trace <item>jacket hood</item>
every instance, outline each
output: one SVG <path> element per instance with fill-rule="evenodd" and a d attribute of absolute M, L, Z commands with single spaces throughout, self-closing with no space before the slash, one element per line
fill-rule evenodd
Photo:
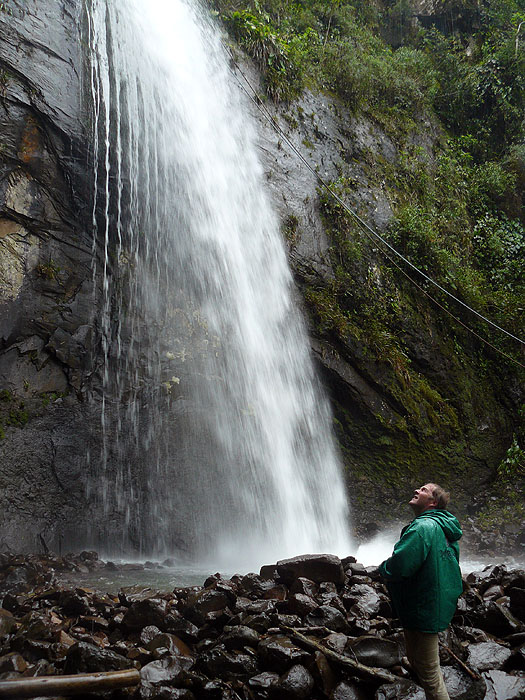
<path fill-rule="evenodd" d="M 418 518 L 430 518 L 438 522 L 443 530 L 446 537 L 450 542 L 458 541 L 462 535 L 462 531 L 459 522 L 456 517 L 447 510 L 437 509 L 431 509 L 421 514 Z"/>

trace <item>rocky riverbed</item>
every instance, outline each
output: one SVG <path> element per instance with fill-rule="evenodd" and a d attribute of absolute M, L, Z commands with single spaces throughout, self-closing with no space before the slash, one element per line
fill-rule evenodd
<path fill-rule="evenodd" d="M 332 555 L 306 555 L 264 566 L 259 572 L 225 578 L 218 573 L 208 577 L 202 586 L 179 587 L 171 591 L 157 591 L 139 586 L 121 589 L 116 596 L 82 586 L 72 587 L 59 583 L 65 572 L 86 573 L 113 569 L 118 565 L 102 562 L 94 551 L 64 557 L 0 554 L 0 697 L 6 697 L 5 683 L 34 677 L 138 669 L 141 682 L 129 688 L 88 694 L 84 689 L 81 697 L 205 700 L 327 699 L 334 700 L 425 700 L 404 659 L 403 636 L 398 621 L 393 618 L 388 596 L 376 567 L 365 567 L 350 556 L 342 560 Z M 498 564 L 468 575 L 451 628 L 440 636 L 443 669 L 451 700 L 511 700 L 525 698 L 525 570 L 510 570 Z"/>

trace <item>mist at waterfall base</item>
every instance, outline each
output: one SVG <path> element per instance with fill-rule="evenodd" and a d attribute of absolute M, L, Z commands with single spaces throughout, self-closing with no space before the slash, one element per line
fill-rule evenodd
<path fill-rule="evenodd" d="M 88 13 L 94 133 L 94 259 L 103 282 L 97 304 L 102 340 L 102 392 L 93 399 L 100 408 L 101 448 L 89 455 L 88 502 L 104 516 L 93 520 L 89 542 L 107 557 L 157 558 L 174 555 L 227 571 L 257 569 L 260 565 L 302 553 L 329 552 L 345 556 L 352 551 L 345 490 L 331 428 L 331 414 L 316 377 L 300 312 L 293 303 L 293 284 L 276 216 L 265 190 L 265 177 L 256 154 L 256 137 L 228 64 L 217 29 L 190 4 L 179 0 L 92 0 Z"/>

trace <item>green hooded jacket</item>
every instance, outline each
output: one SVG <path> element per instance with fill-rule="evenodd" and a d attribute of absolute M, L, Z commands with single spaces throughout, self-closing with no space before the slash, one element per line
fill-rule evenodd
<path fill-rule="evenodd" d="M 380 571 L 386 582 L 396 612 L 404 628 L 430 633 L 436 633 L 447 628 L 455 612 L 457 600 L 463 589 L 459 561 L 459 547 L 458 542 L 463 534 L 458 521 L 449 511 L 438 509 L 430 509 L 421 514 L 402 530 L 400 539 L 395 546 L 391 557 L 381 564 Z"/>

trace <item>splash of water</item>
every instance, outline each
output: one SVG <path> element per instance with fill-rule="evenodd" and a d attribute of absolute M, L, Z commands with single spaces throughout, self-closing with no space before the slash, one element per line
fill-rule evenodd
<path fill-rule="evenodd" d="M 91 465 L 90 497 L 104 508 L 107 527 L 98 537 L 112 540 L 115 549 L 147 553 L 187 552 L 202 558 L 208 556 L 228 567 L 250 562 L 263 563 L 304 552 L 349 553 L 347 503 L 330 426 L 330 412 L 316 379 L 299 310 L 294 307 L 292 282 L 276 218 L 264 189 L 264 177 L 255 152 L 255 137 L 230 75 L 217 30 L 182 0 L 90 0 L 88 11 L 92 60 L 91 95 L 94 111 L 96 181 L 93 220 L 96 241 L 104 243 L 95 274 L 102 276 L 100 331 L 102 337 L 101 456 Z"/>

